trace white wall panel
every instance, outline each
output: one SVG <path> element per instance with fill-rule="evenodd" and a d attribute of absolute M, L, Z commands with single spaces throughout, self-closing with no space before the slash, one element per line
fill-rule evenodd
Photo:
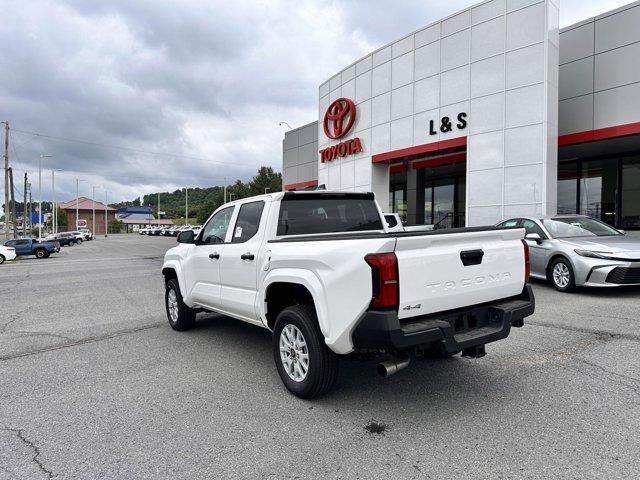
<path fill-rule="evenodd" d="M 437 74 L 440 72 L 440 42 L 435 42 L 415 50 L 415 80 L 417 80 Z"/>
<path fill-rule="evenodd" d="M 594 55 L 594 23 L 590 22 L 582 26 L 570 29 L 560 33 L 560 39 L 562 47 L 560 50 L 560 64 L 562 64 Z"/>
<path fill-rule="evenodd" d="M 509 129 L 505 130 L 504 134 L 505 138 L 505 165 L 510 166 L 535 163 L 541 163 L 544 156 L 544 128 L 542 124 L 536 124 L 527 126 Z"/>
<path fill-rule="evenodd" d="M 418 81 L 414 83 L 414 112 L 417 113 L 436 108 L 439 106 L 440 92 L 440 79 L 438 74 Z"/>
<path fill-rule="evenodd" d="M 390 133 L 391 138 L 390 149 L 395 150 L 405 148 L 409 145 L 412 145 L 413 139 L 413 116 L 402 118 L 391 122 Z"/>
<path fill-rule="evenodd" d="M 414 38 L 414 43 L 416 50 L 418 48 L 436 41 L 440 38 L 440 24 L 436 23 L 419 31 L 415 33 Z"/>
<path fill-rule="evenodd" d="M 372 74 L 371 70 L 370 70 L 356 77 L 355 88 L 355 101 L 360 102 L 371 98 L 372 86 Z"/>
<path fill-rule="evenodd" d="M 502 53 L 505 51 L 505 35 L 504 30 L 505 16 L 500 16 L 496 18 L 472 27 L 471 61 L 475 61 Z"/>
<path fill-rule="evenodd" d="M 471 65 L 470 85 L 472 98 L 497 93 L 503 91 L 505 87 L 505 65 L 504 54 L 492 57 L 476 62 Z"/>
<path fill-rule="evenodd" d="M 443 71 L 458 67 L 469 63 L 470 41 L 470 30 L 466 29 L 441 40 L 441 68 Z"/>
<path fill-rule="evenodd" d="M 472 8 L 472 23 L 475 24 L 491 19 L 504 14 L 505 12 L 505 0 L 491 0 L 493 1 L 486 2 Z"/>
<path fill-rule="evenodd" d="M 546 3 L 539 3 L 523 9 L 507 14 L 507 41 L 506 46 L 508 50 L 527 46 L 534 43 L 543 41 L 546 34 Z"/>
<path fill-rule="evenodd" d="M 640 6 L 635 7 L 597 20 L 595 26 L 595 53 L 599 53 L 635 42 L 640 41 Z"/>
<path fill-rule="evenodd" d="M 507 91 L 506 96 L 506 126 L 507 128 L 543 122 L 543 118 L 545 107 L 544 84 L 539 84 Z"/>
<path fill-rule="evenodd" d="M 413 111 L 413 97 L 414 93 L 413 85 L 411 84 L 395 89 L 391 93 L 391 119 L 393 120 L 407 116 L 412 115 Z"/>
<path fill-rule="evenodd" d="M 391 62 L 388 62 L 373 68 L 372 73 L 372 95 L 376 96 L 391 90 Z"/>
<path fill-rule="evenodd" d="M 493 168 L 501 168 L 504 164 L 504 130 L 469 136 L 468 143 L 468 156 L 473 158 L 473 163 L 468 166 L 468 170 L 477 170 Z"/>
<path fill-rule="evenodd" d="M 447 105 L 463 101 L 469 98 L 470 86 L 469 64 L 464 66 L 442 73 L 441 78 L 441 85 L 440 89 L 441 93 L 440 98 L 441 105 Z"/>
<path fill-rule="evenodd" d="M 412 51 L 392 60 L 392 88 L 397 88 L 413 82 L 414 78 L 414 55 Z"/>
<path fill-rule="evenodd" d="M 594 82 L 594 58 L 593 56 L 574 61 L 560 66 L 560 70 L 559 99 L 561 100 L 591 93 L 593 92 Z"/>
<path fill-rule="evenodd" d="M 372 101 L 372 118 L 371 122 L 373 126 L 374 126 L 391 121 L 391 93 L 389 92 L 373 98 Z"/>
<path fill-rule="evenodd" d="M 506 88 L 511 89 L 543 81 L 545 77 L 545 46 L 543 42 L 506 53 Z"/>

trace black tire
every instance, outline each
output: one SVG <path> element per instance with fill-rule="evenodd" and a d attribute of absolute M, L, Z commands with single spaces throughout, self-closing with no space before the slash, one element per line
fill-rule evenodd
<path fill-rule="evenodd" d="M 4 256 L 0 254 L 0 264 L 3 264 L 5 262 L 5 258 Z"/>
<path fill-rule="evenodd" d="M 174 330 L 183 331 L 193 328 L 196 318 L 196 311 L 184 304 L 177 279 L 171 279 L 166 283 L 165 298 L 165 307 L 169 324 Z M 169 299 L 171 292 L 175 293 L 177 304 L 177 315 L 174 320 L 170 311 Z"/>
<path fill-rule="evenodd" d="M 274 360 L 281 379 L 288 390 L 297 397 L 309 399 L 323 395 L 330 391 L 336 383 L 338 372 L 338 357 L 326 345 L 318 324 L 314 307 L 309 305 L 296 305 L 285 309 L 279 314 L 276 320 L 272 340 Z M 303 380 L 297 381 L 289 376 L 280 354 L 280 339 L 283 329 L 289 325 L 295 326 L 303 335 L 309 360 L 307 373 Z"/>
<path fill-rule="evenodd" d="M 549 280 L 556 290 L 563 292 L 570 292 L 575 291 L 576 287 L 575 282 L 575 275 L 570 262 L 564 258 L 558 258 L 554 260 L 549 268 L 549 275 L 548 273 Z"/>
<path fill-rule="evenodd" d="M 75 241 L 79 244 L 81 244 L 83 242 L 82 239 L 78 239 Z"/>
<path fill-rule="evenodd" d="M 34 253 L 36 258 L 41 259 L 43 259 L 47 257 L 47 253 L 46 250 L 39 248 L 40 249 L 36 249 Z"/>

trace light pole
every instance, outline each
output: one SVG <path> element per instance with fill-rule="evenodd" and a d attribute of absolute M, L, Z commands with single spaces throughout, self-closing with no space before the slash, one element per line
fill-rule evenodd
<path fill-rule="evenodd" d="M 93 185 L 92 188 L 92 234 L 94 239 L 96 235 L 95 218 L 95 191 L 96 187 L 100 187 L 100 185 Z"/>
<path fill-rule="evenodd" d="M 52 233 L 56 234 L 58 225 L 57 224 L 57 211 L 55 191 L 55 172 L 58 171 L 58 172 L 63 171 L 60 169 L 51 169 L 52 177 L 52 194 L 53 198 L 52 209 Z"/>
<path fill-rule="evenodd" d="M 269 193 L 267 192 L 270 191 L 270 187 L 265 187 L 264 192 L 265 194 Z"/>
<path fill-rule="evenodd" d="M 105 237 L 109 236 L 108 235 L 108 220 L 107 211 L 108 207 L 107 194 L 107 190 L 105 186 Z"/>
<path fill-rule="evenodd" d="M 189 224 L 188 223 L 188 187 L 185 187 L 185 225 Z"/>
<path fill-rule="evenodd" d="M 41 181 L 42 161 L 43 158 L 51 158 L 52 155 L 45 154 L 41 154 L 39 161 L 39 170 L 38 181 L 39 193 L 38 191 L 39 199 L 39 209 L 38 216 L 39 220 L 38 225 L 38 240 L 42 239 L 41 233 L 42 235 L 42 185 Z"/>

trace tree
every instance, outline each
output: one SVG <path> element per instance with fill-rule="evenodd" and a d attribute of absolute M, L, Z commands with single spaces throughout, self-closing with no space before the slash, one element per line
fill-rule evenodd
<path fill-rule="evenodd" d="M 108 227 L 108 231 L 111 233 L 121 233 L 122 227 L 124 225 L 123 222 L 115 218 L 109 222 Z"/>
<path fill-rule="evenodd" d="M 68 226 L 68 221 L 67 212 L 64 210 L 60 208 L 56 208 L 58 231 L 65 230 Z"/>
<path fill-rule="evenodd" d="M 271 192 L 279 192 L 282 188 L 282 178 L 280 172 L 274 172 L 273 168 L 264 166 L 259 169 L 257 174 L 249 183 L 250 195 L 258 195 Z"/>

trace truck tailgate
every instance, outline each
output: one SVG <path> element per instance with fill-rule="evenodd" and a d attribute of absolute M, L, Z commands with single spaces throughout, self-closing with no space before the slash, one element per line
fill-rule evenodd
<path fill-rule="evenodd" d="M 398 236 L 395 251 L 398 260 L 399 280 L 399 319 L 404 319 L 502 299 L 520 294 L 523 290 L 525 270 L 524 247 L 521 240 L 524 236 L 524 229 L 490 229 L 434 234 Z"/>

